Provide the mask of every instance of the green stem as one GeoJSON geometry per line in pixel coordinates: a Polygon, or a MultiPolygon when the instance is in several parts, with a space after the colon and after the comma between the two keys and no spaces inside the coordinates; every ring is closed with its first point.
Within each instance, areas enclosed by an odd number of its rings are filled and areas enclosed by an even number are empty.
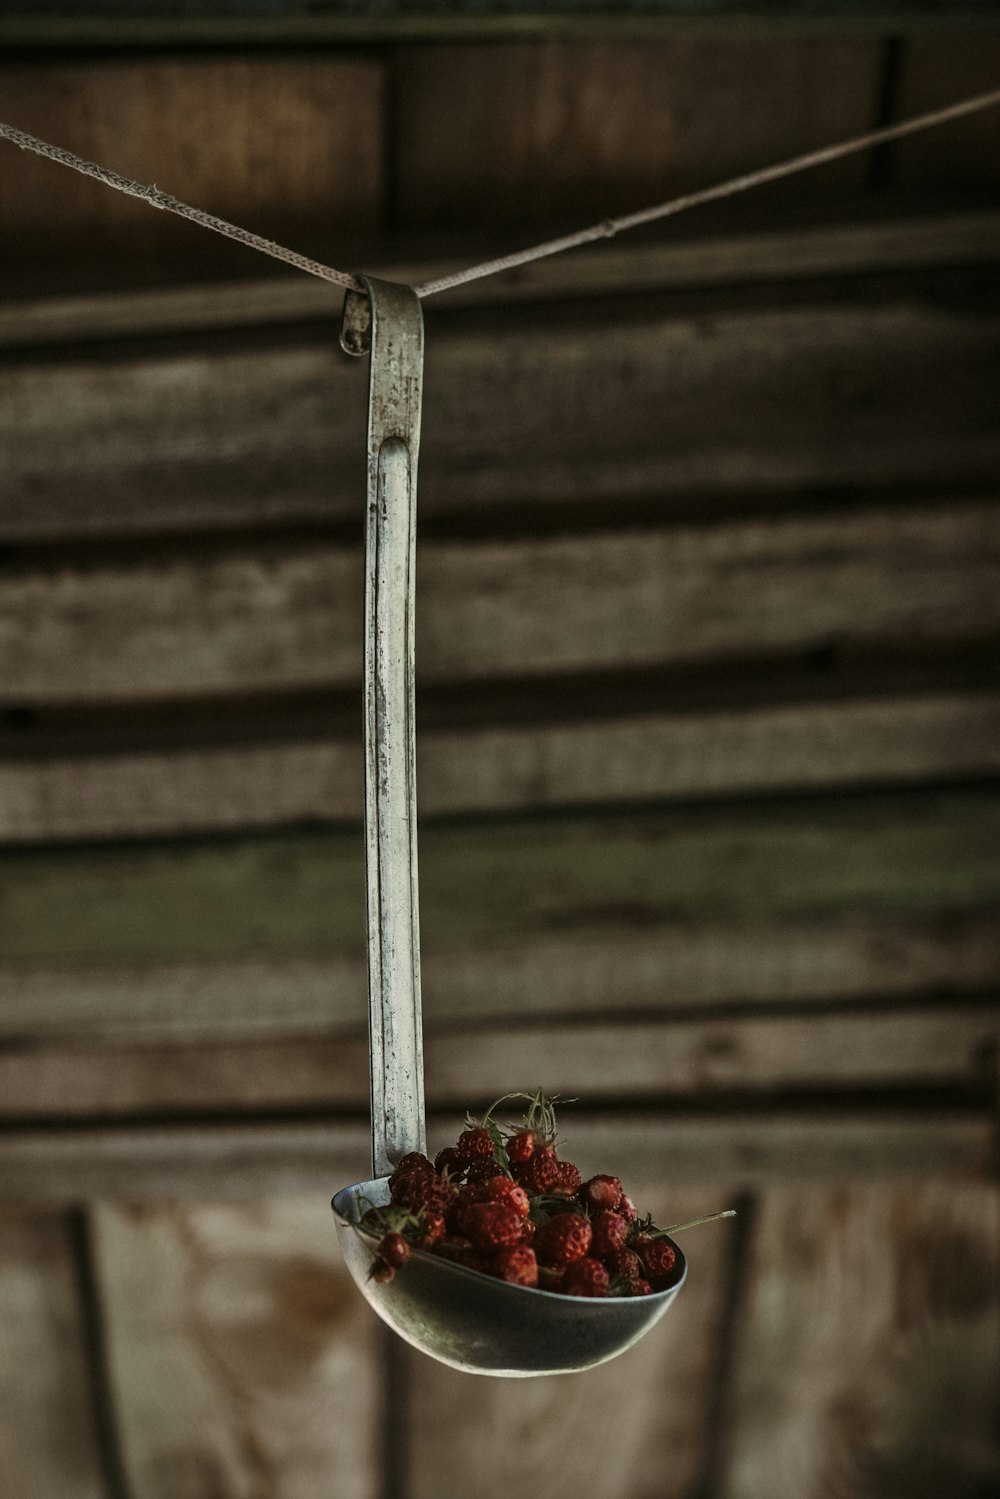
{"type": "Polygon", "coordinates": [[[736,1210],[730,1209],[698,1217],[664,1229],[655,1231],[655,1236],[672,1235],[687,1229],[724,1218],[736,1216],[736,1210]]]}

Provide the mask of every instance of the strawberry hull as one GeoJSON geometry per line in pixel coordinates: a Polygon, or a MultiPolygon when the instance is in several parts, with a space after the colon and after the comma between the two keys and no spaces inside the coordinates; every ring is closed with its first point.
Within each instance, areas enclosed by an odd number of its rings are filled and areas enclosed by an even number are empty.
{"type": "Polygon", "coordinates": [[[544,1291],[508,1283],[416,1249],[403,1272],[387,1283],[378,1283],[369,1276],[379,1240],[356,1227],[365,1208],[385,1206],[390,1200],[387,1177],[345,1188],[332,1199],[336,1226],[344,1258],[358,1286],[377,1314],[413,1347],[463,1372],[505,1377],[528,1377],[586,1370],[617,1356],[638,1341],[665,1313],[684,1282],[687,1262],[675,1244],[675,1278],[667,1288],[651,1295],[597,1299],[544,1291]]]}

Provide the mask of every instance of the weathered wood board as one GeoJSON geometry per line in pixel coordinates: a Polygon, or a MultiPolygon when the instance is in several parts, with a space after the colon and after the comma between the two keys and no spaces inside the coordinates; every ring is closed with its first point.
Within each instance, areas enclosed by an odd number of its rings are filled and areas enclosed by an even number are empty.
{"type": "Polygon", "coordinates": [[[768,1189],[761,1198],[736,1345],[725,1461],[719,1491],[727,1499],[832,1499],[894,1499],[938,1492],[987,1494],[1000,1479],[996,1416],[1000,1394],[1000,1316],[996,1297],[1000,1267],[1000,1195],[994,1185],[928,1181],[902,1191],[867,1185],[815,1191],[768,1189]]]}
{"type": "Polygon", "coordinates": [[[333,1492],[344,1499],[375,1499],[380,1491],[381,1394],[378,1325],[356,1290],[340,1258],[327,1204],[318,1198],[264,1201],[255,1206],[103,1205],[95,1210],[97,1255],[108,1336],[110,1380],[121,1428],[125,1472],[132,1492],[154,1499],[202,1499],[210,1493],[246,1499],[310,1499],[333,1492]]]}
{"type": "MultiPolygon", "coordinates": [[[[427,1018],[537,1015],[566,1007],[580,1014],[733,1000],[832,997],[848,993],[988,986],[996,981],[997,801],[992,791],[971,791],[663,812],[428,827],[423,838],[422,876],[427,1018]]],[[[4,1030],[14,1038],[58,1028],[64,1035],[109,1027],[245,1031],[356,1023],[363,1012],[363,891],[361,833],[316,831],[268,839],[14,852],[4,862],[4,925],[0,935],[4,1030]],[[252,965],[260,962],[256,1007],[252,965]]]]}
{"type": "MultiPolygon", "coordinates": [[[[685,1095],[705,1100],[795,1092],[853,1093],[858,1090],[910,1087],[963,1089],[988,1094],[992,1078],[992,1059],[1000,1043],[1000,1002],[967,1004],[954,1000],[900,1010],[853,1010],[802,1016],[677,1020],[658,1025],[629,1019],[568,1025],[565,1017],[503,1029],[450,1025],[441,1033],[431,1024],[425,1035],[426,1087],[431,1106],[467,1107],[471,1100],[498,1097],[527,1070],[563,1096],[595,1102],[626,1096],[675,1099],[685,1095]]],[[[299,1108],[366,1108],[368,1100],[368,1042],[356,1032],[332,1039],[323,1030],[308,1039],[167,1044],[132,1043],[68,1047],[58,1039],[0,1053],[0,1114],[12,1118],[76,1117],[299,1108]]]]}
{"type": "MultiPolygon", "coordinates": [[[[687,35],[636,45],[632,42],[528,42],[484,47],[473,44],[410,50],[400,65],[398,210],[404,222],[440,225],[475,223],[520,224],[561,219],[568,228],[632,209],[863,130],[869,125],[876,95],[879,52],[871,39],[687,35]]],[[[797,189],[813,196],[857,185],[864,180],[865,160],[860,155],[821,177],[804,178],[797,189]]]]}
{"type": "MultiPolygon", "coordinates": [[[[583,503],[617,516],[636,502],[700,515],[704,507],[768,494],[841,493],[871,486],[926,494],[931,485],[994,487],[1000,448],[996,395],[1000,365],[995,273],[987,266],[817,285],[714,292],[595,298],[583,320],[570,302],[554,302],[514,318],[509,307],[429,311],[421,480],[421,516],[474,518],[546,515],[576,527],[583,503]]],[[[363,495],[365,370],[337,349],[339,299],[331,298],[329,319],[300,326],[194,332],[175,338],[27,352],[0,367],[0,410],[6,433],[0,464],[5,497],[2,535],[9,539],[173,531],[331,519],[360,522],[359,495],[363,495]]]]}
{"type": "Polygon", "coordinates": [[[95,1420],[95,1395],[79,1294],[78,1270],[68,1223],[63,1216],[35,1208],[19,1212],[4,1208],[0,1223],[0,1492],[21,1499],[103,1499],[108,1495],[95,1420]]]}
{"type": "MultiPolygon", "coordinates": [[[[380,142],[383,113],[383,63],[377,58],[341,54],[272,56],[252,51],[241,54],[108,55],[90,60],[40,57],[19,64],[5,59],[0,74],[5,119],[27,132],[269,238],[294,244],[331,239],[331,224],[347,239],[380,222],[384,187],[380,142]]],[[[209,232],[4,142],[0,181],[1,255],[5,273],[23,277],[62,270],[65,283],[101,260],[125,279],[137,262],[150,264],[167,280],[184,265],[225,268],[234,275],[255,273],[260,257],[209,232]]]]}
{"type": "MultiPolygon", "coordinates": [[[[663,1321],[620,1360],[576,1376],[531,1380],[471,1380],[408,1351],[412,1499],[494,1499],[495,1494],[530,1488],[543,1473],[549,1499],[570,1499],[584,1491],[598,1499],[685,1499],[700,1475],[705,1458],[706,1426],[727,1288],[726,1263],[730,1224],[708,1227],[685,1241],[690,1264],[687,1284],[663,1321]]],[[[661,1223],[679,1222],[714,1209],[727,1199],[705,1186],[676,1193],[653,1193],[639,1205],[661,1223]]]]}
{"type": "MultiPolygon", "coordinates": [[[[984,693],[816,703],[707,714],[655,713],[609,719],[427,731],[418,735],[418,805],[425,816],[527,811],[533,808],[600,806],[722,795],[972,778],[1000,770],[1000,695],[984,693]]],[[[362,746],[358,738],[251,744],[194,750],[0,759],[0,841],[11,843],[120,838],[361,819],[362,811],[362,746]]]]}
{"type": "MultiPolygon", "coordinates": [[[[926,649],[1000,628],[1000,505],[957,501],[827,515],[502,542],[427,541],[418,552],[417,654],[423,683],[636,668],[759,656],[796,657],[836,641],[842,649],[873,653],[916,637],[926,649]]],[[[267,546],[242,543],[193,560],[175,554],[150,562],[85,564],[8,572],[0,599],[0,661],[8,700],[31,705],[53,700],[78,704],[347,685],[360,673],[361,553],[314,543],[267,546]]]]}
{"type": "MultiPolygon", "coordinates": [[[[807,1183],[818,1177],[843,1183],[890,1179],[917,1181],[937,1176],[980,1181],[993,1172],[996,1123],[988,1106],[937,1108],[902,1104],[895,1106],[820,1108],[721,1109],[710,1112],[636,1113],[620,1108],[566,1121],[565,1133],[580,1170],[589,1175],[625,1160],[634,1194],[719,1184],[731,1192],[755,1189],[766,1182],[807,1183]]],[[[271,1196],[317,1194],[325,1201],[340,1187],[368,1179],[371,1159],[368,1122],[256,1121],[243,1125],[203,1122],[186,1124],[7,1130],[0,1138],[0,1201],[63,1204],[94,1198],[143,1203],[171,1201],[248,1202],[271,1196]]],[[[460,1114],[433,1117],[428,1128],[433,1149],[454,1140],[462,1127],[460,1114]]]]}

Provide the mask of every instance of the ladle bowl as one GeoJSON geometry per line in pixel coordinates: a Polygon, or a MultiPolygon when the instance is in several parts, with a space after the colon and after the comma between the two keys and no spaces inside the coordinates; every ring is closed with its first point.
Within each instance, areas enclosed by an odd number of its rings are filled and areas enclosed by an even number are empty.
{"type": "Polygon", "coordinates": [[[640,1339],[667,1311],[687,1275],[685,1258],[675,1244],[677,1276],[671,1287],[649,1296],[586,1298],[515,1286],[416,1249],[389,1283],[377,1283],[370,1275],[377,1240],[356,1227],[362,1213],[370,1206],[384,1206],[390,1199],[387,1177],[350,1186],[337,1193],[332,1202],[341,1250],[353,1278],[376,1313],[405,1341],[433,1358],[463,1372],[496,1376],[527,1377],[584,1371],[619,1355],[640,1339]]]}

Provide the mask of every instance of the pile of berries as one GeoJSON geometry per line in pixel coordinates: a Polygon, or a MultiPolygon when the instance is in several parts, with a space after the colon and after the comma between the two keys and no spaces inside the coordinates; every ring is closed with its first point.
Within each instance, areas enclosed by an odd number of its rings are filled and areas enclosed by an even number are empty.
{"type": "Polygon", "coordinates": [[[402,1158],[389,1180],[391,1204],[366,1211],[359,1226],[378,1241],[371,1273],[375,1281],[388,1282],[417,1249],[517,1285],[583,1297],[640,1296],[667,1289],[678,1277],[674,1250],[650,1219],[641,1220],[617,1177],[597,1174],[584,1182],[576,1167],[558,1156],[554,1102],[540,1092],[505,1095],[481,1120],[469,1119],[456,1144],[440,1151],[433,1163],[417,1151],[402,1158]],[[494,1110],[510,1099],[523,1099],[530,1105],[517,1126],[503,1129],[494,1120],[494,1110]]]}

